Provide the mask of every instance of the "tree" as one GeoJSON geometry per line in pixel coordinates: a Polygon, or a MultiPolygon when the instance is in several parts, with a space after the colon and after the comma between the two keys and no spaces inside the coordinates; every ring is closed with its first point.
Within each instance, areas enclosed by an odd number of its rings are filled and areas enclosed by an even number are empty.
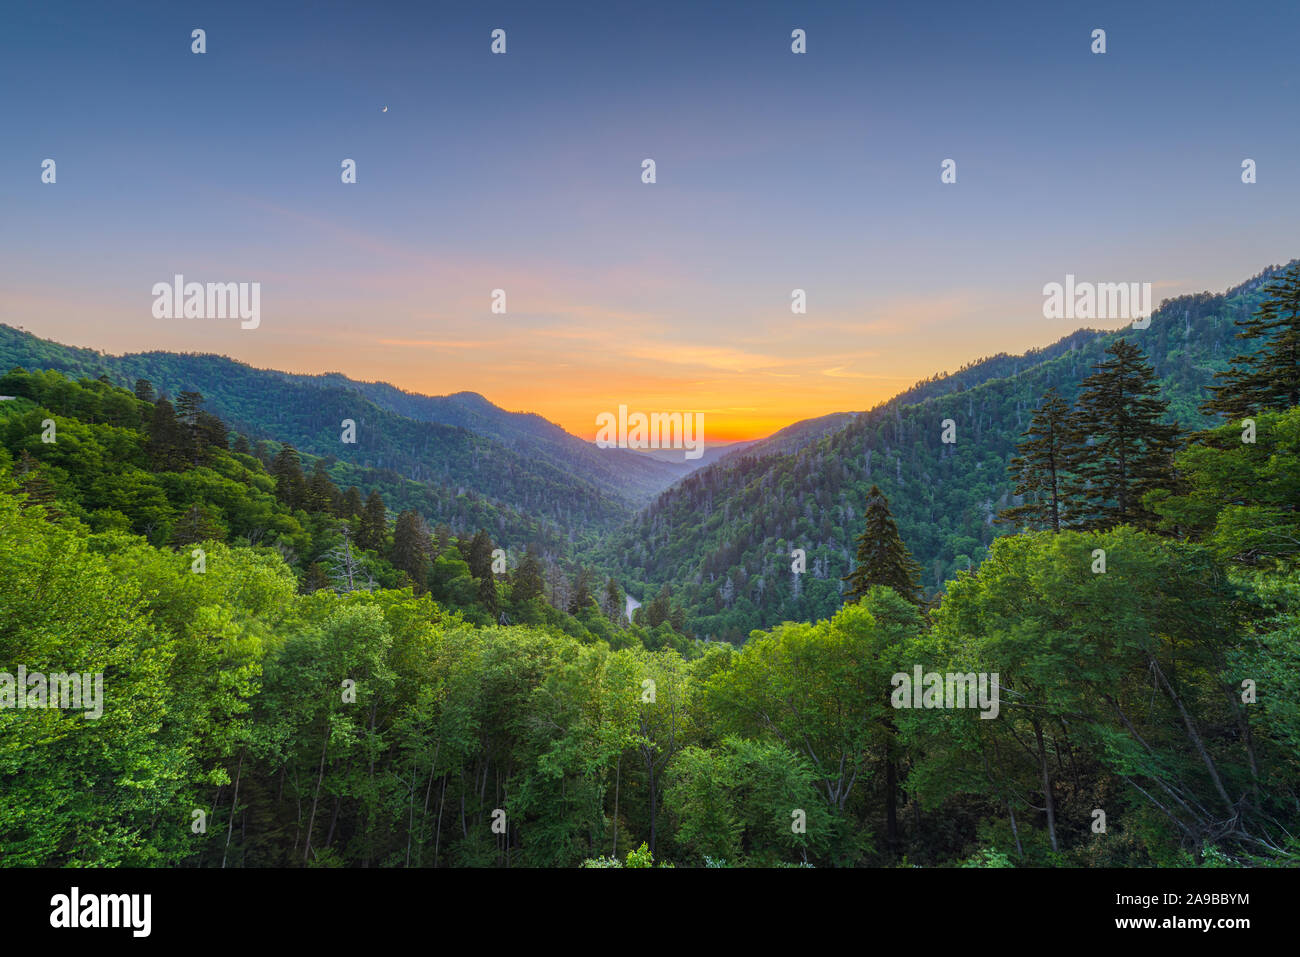
{"type": "Polygon", "coordinates": [[[477,598],[479,602],[492,618],[496,619],[499,613],[499,607],[497,587],[495,577],[489,569],[489,573],[484,577],[478,579],[477,598]]]}
{"type": "Polygon", "coordinates": [[[190,463],[197,466],[201,461],[205,453],[204,434],[200,421],[202,414],[203,396],[197,391],[183,390],[178,394],[175,409],[184,455],[190,463]]]}
{"type": "Polygon", "coordinates": [[[857,566],[851,574],[841,579],[849,584],[845,596],[845,603],[853,604],[867,594],[873,585],[884,585],[894,589],[900,596],[913,603],[919,603],[921,597],[919,579],[921,570],[902,541],[889,508],[888,500],[874,483],[868,495],[863,532],[857,539],[857,566]]]}
{"type": "Polygon", "coordinates": [[[492,557],[493,545],[491,539],[483,529],[479,529],[469,543],[466,557],[472,576],[481,580],[492,577],[492,557]]]}
{"type": "Polygon", "coordinates": [[[1300,404],[1300,260],[1293,263],[1265,288],[1268,297],[1251,317],[1237,322],[1241,329],[1235,338],[1255,341],[1259,347],[1258,351],[1234,357],[1231,368],[1214,376],[1222,383],[1211,387],[1212,397],[1202,406],[1205,412],[1217,412],[1232,418],[1246,417],[1265,411],[1282,411],[1300,404]]]}
{"type": "Polygon", "coordinates": [[[422,593],[426,589],[429,555],[431,550],[429,533],[422,517],[415,510],[404,510],[399,514],[394,527],[394,535],[391,559],[394,567],[407,573],[414,585],[416,594],[422,593]]]}
{"type": "Polygon", "coordinates": [[[339,492],[330,479],[322,459],[317,459],[310,479],[306,485],[303,506],[308,513],[332,513],[339,497],[339,492]]]}
{"type": "Polygon", "coordinates": [[[1092,439],[1093,445],[1075,448],[1072,473],[1063,496],[1070,504],[1067,516],[1071,525],[1087,528],[1107,528],[1124,523],[1144,527],[1154,526],[1157,518],[1142,505],[1147,492],[1174,487],[1173,458],[1181,432],[1178,426],[1162,423],[1169,403],[1155,398],[1159,391],[1151,368],[1144,360],[1141,350],[1121,337],[1106,349],[1108,356],[1082,384],[1082,391],[1070,424],[1079,443],[1092,439]]]}
{"type": "Polygon", "coordinates": [[[669,619],[672,613],[671,600],[671,587],[665,583],[660,589],[656,596],[645,608],[645,622],[651,629],[656,628],[661,624],[669,619]]]}
{"type": "Polygon", "coordinates": [[[575,615],[586,609],[593,603],[594,599],[592,592],[592,582],[593,576],[591,570],[585,566],[580,566],[570,596],[568,612],[575,615]]]}
{"type": "Polygon", "coordinates": [[[270,471],[276,482],[276,497],[291,508],[302,508],[305,491],[305,483],[297,450],[291,445],[284,445],[275,457],[270,471]]]}
{"type": "Polygon", "coordinates": [[[159,398],[154,405],[149,427],[149,437],[146,445],[152,468],[157,472],[178,471],[186,469],[187,463],[184,436],[172,405],[166,398],[159,398]]]}
{"type": "Polygon", "coordinates": [[[606,583],[602,608],[606,616],[611,622],[618,623],[623,621],[625,617],[625,605],[622,592],[615,580],[611,576],[606,583]]]}
{"type": "Polygon", "coordinates": [[[186,510],[173,528],[170,543],[177,548],[207,541],[224,541],[225,531],[211,509],[201,503],[195,503],[186,510]]]}
{"type": "Polygon", "coordinates": [[[153,403],[156,398],[155,390],[149,380],[142,378],[138,378],[135,383],[134,392],[136,398],[144,402],[153,403]]]}
{"type": "Polygon", "coordinates": [[[377,491],[372,491],[366,501],[357,532],[357,546],[363,549],[382,551],[384,547],[387,531],[386,509],[382,498],[377,491]]]}
{"type": "Polygon", "coordinates": [[[227,427],[221,419],[205,411],[199,411],[193,430],[198,454],[202,457],[211,449],[219,449],[225,451],[229,449],[229,432],[227,427]]]}
{"type": "Polygon", "coordinates": [[[17,480],[17,487],[14,491],[25,495],[24,507],[35,505],[44,506],[47,518],[53,521],[62,517],[64,513],[55,505],[56,491],[48,479],[43,475],[38,462],[24,448],[15,469],[15,476],[17,480]]]}
{"type": "Polygon", "coordinates": [[[1070,407],[1053,388],[1049,387],[1027,430],[1023,434],[1024,440],[1018,447],[1019,456],[1011,458],[1008,471],[1017,481],[1014,494],[1028,497],[1023,504],[1006,509],[1001,513],[1000,520],[1059,532],[1061,527],[1061,509],[1060,494],[1072,440],[1069,423],[1070,407]]]}
{"type": "Polygon", "coordinates": [[[328,557],[332,566],[331,578],[336,582],[336,590],[341,593],[346,593],[359,590],[370,591],[375,587],[375,581],[368,567],[362,563],[360,555],[353,548],[346,525],[343,531],[343,541],[330,552],[328,557]]]}
{"type": "Polygon", "coordinates": [[[514,574],[512,596],[516,602],[526,602],[542,596],[545,584],[542,572],[542,565],[534,546],[529,544],[524,556],[514,574]]]}
{"type": "Polygon", "coordinates": [[[351,486],[343,495],[337,513],[339,517],[352,518],[360,515],[363,509],[363,502],[359,491],[356,486],[351,486]]]}
{"type": "Polygon", "coordinates": [[[311,594],[322,589],[330,588],[330,581],[323,566],[318,562],[312,562],[305,571],[300,591],[304,594],[311,594]]]}

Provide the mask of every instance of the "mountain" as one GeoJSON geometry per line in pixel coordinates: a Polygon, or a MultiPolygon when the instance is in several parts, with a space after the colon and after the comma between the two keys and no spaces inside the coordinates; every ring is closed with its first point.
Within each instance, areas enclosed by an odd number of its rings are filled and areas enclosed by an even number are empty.
{"type": "Polygon", "coordinates": [[[1048,347],[1019,356],[997,355],[923,382],[868,412],[838,414],[801,422],[693,474],[665,492],[608,541],[600,555],[618,569],[630,592],[645,600],[665,586],[686,610],[691,628],[702,636],[741,642],[751,630],[788,620],[828,618],[841,604],[840,578],[848,573],[868,488],[876,483],[888,497],[902,537],[924,570],[923,583],[933,592],[960,569],[979,563],[995,536],[1011,530],[994,524],[995,514],[1009,503],[1013,488],[1006,467],[1046,388],[1053,387],[1069,402],[1115,338],[1125,337],[1141,345],[1154,369],[1171,418],[1189,429],[1210,424],[1198,411],[1205,385],[1241,351],[1234,322],[1256,309],[1266,280],[1285,267],[1275,266],[1222,294],[1201,293],[1164,301],[1145,330],[1079,330],[1048,347]],[[791,569],[793,549],[804,549],[808,572],[797,576],[791,569]],[[957,426],[957,443],[941,442],[942,421],[952,418],[957,426]]]}
{"type": "Polygon", "coordinates": [[[357,391],[378,406],[411,419],[461,428],[507,445],[529,458],[572,470],[639,508],[686,472],[667,463],[626,450],[614,449],[600,450],[534,413],[508,412],[475,392],[461,392],[444,396],[430,396],[408,392],[387,383],[356,381],[336,372],[315,376],[279,373],[291,381],[357,391]]]}
{"type": "Polygon", "coordinates": [[[55,343],[0,324],[0,371],[18,366],[107,379],[130,388],[139,377],[173,397],[184,389],[202,392],[208,410],[251,438],[291,444],[308,456],[325,458],[337,483],[376,487],[389,499],[415,507],[437,505],[437,521],[450,510],[468,520],[483,520],[484,509],[457,504],[482,499],[496,507],[491,529],[509,544],[524,544],[524,536],[543,542],[608,531],[628,519],[636,508],[684,474],[684,469],[624,450],[599,450],[536,415],[506,412],[473,392],[435,398],[408,393],[387,384],[358,382],[336,373],[312,376],[257,369],[222,356],[154,352],[116,356],[55,343]],[[344,420],[356,423],[356,443],[342,442],[344,420]]]}
{"type": "MultiPolygon", "coordinates": [[[[753,446],[755,441],[739,441],[728,443],[706,443],[701,456],[693,459],[686,458],[686,450],[669,448],[637,450],[634,454],[673,467],[675,479],[713,463],[726,456],[753,446]]],[[[626,450],[609,449],[602,451],[617,452],[626,450]]]]}
{"type": "Polygon", "coordinates": [[[666,587],[698,635],[740,641],[752,630],[779,622],[827,617],[840,605],[840,578],[848,572],[867,489],[877,483],[889,499],[903,539],[924,569],[924,583],[930,591],[983,558],[994,537],[1010,530],[994,525],[994,516],[1012,500],[1006,466],[1044,391],[1051,385],[1071,401],[1110,343],[1122,335],[1140,344],[1156,373],[1172,419],[1191,429],[1207,424],[1198,410],[1202,390],[1239,350],[1234,322],[1257,308],[1263,286],[1280,265],[1220,294],[1202,293],[1164,301],[1145,330],[1079,330],[1040,350],[991,356],[923,381],[871,410],[840,412],[798,422],[761,441],[709,448],[700,460],[665,461],[680,454],[597,448],[534,414],[505,411],[474,392],[429,397],[336,374],[304,375],[262,370],[219,356],[154,352],[116,357],[54,343],[0,324],[0,372],[16,365],[110,379],[128,387],[139,377],[174,395],[182,389],[203,392],[209,410],[252,438],[292,444],[309,457],[323,457],[336,484],[377,489],[398,508],[415,508],[458,531],[482,526],[508,547],[533,542],[614,573],[634,597],[647,602],[666,587]],[[950,417],[957,424],[957,444],[940,442],[941,423],[950,417]],[[790,569],[793,549],[804,549],[808,573],[794,576],[790,569]],[[344,419],[356,422],[357,443],[339,441],[344,419]]]}

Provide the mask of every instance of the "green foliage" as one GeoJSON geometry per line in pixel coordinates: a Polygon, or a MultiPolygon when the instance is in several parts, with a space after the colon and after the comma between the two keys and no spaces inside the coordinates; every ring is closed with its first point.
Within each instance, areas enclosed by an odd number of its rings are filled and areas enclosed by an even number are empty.
{"type": "Polygon", "coordinates": [[[14,369],[1,382],[0,481],[0,858],[22,866],[546,867],[759,866],[1296,866],[1300,855],[1300,528],[1300,407],[1255,410],[1255,440],[1235,421],[1198,434],[1174,459],[1177,482],[1142,464],[1120,499],[1108,434],[1146,434],[1160,460],[1202,374],[1186,356],[1212,354],[1229,319],[1259,305],[1259,283],[1229,295],[1167,302],[1146,339],[1169,409],[1158,407],[1138,355],[1113,337],[1086,333],[1030,359],[996,358],[922,385],[883,410],[790,430],[767,458],[744,458],[689,480],[637,524],[645,546],[628,550],[647,604],[627,626],[618,581],[560,561],[543,533],[515,548],[512,572],[491,570],[499,522],[405,484],[288,444],[234,440],[189,382],[171,405],[142,374],[132,393],[102,381],[14,369]],[[1080,406],[1099,453],[1090,491],[1063,504],[1098,527],[1057,531],[1044,506],[1061,406],[1033,401],[1047,381],[1080,406]],[[898,677],[923,672],[998,675],[997,717],[977,707],[900,707],[898,677]],[[103,676],[103,714],[10,705],[18,669],[103,676]],[[1039,406],[1017,466],[1037,532],[994,537],[993,502],[1009,503],[1005,472],[1022,412],[1039,406]],[[918,544],[939,575],[953,574],[942,600],[917,608],[906,548],[918,544]],[[964,402],[970,441],[940,448],[930,426],[964,402]],[[868,530],[848,605],[835,579],[850,568],[849,535],[864,517],[868,530]],[[691,508],[710,548],[700,559],[674,528],[691,508]],[[705,633],[744,642],[743,647],[684,638],[687,610],[705,633]],[[808,548],[809,575],[786,575],[791,547],[808,548]],[[1085,367],[1111,363],[1085,384],[1085,367]]]}
{"type": "Polygon", "coordinates": [[[1021,476],[1007,472],[1011,458],[1024,455],[1017,445],[1050,388],[1070,405],[1119,337],[1139,345],[1151,365],[1161,400],[1169,403],[1161,424],[1198,428],[1216,423],[1199,410],[1205,388],[1235,350],[1258,351],[1261,342],[1233,343],[1238,327],[1266,298],[1264,287],[1283,267],[1272,267],[1262,275],[1222,294],[1201,293],[1165,301],[1152,315],[1149,329],[1108,333],[1083,329],[1046,348],[1018,356],[998,355],[926,381],[870,411],[840,414],[799,424],[682,479],[607,541],[598,552],[607,569],[621,569],[620,580],[632,595],[643,599],[669,583],[686,614],[686,627],[698,636],[740,644],[756,628],[829,617],[843,602],[839,581],[854,569],[854,546],[873,484],[888,498],[902,541],[921,566],[923,587],[933,597],[960,571],[979,565],[996,535],[1017,531],[1020,523],[995,524],[998,512],[1034,500],[1015,490],[1021,476]],[[792,575],[790,552],[797,547],[806,551],[808,573],[792,575]],[[941,424],[946,417],[957,422],[957,443],[942,443],[941,424]]]}

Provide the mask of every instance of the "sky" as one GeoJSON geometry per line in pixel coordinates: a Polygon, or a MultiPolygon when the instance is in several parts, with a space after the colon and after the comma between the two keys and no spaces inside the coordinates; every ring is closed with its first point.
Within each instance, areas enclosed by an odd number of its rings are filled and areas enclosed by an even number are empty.
{"type": "Polygon", "coordinates": [[[709,441],[756,438],[805,417],[870,407],[921,379],[989,355],[1047,345],[1082,325],[1116,329],[1126,322],[1044,319],[1043,286],[1072,274],[1084,281],[1152,283],[1153,299],[1227,287],[1300,254],[1299,3],[1054,3],[561,3],[64,3],[8,2],[0,13],[0,321],[57,341],[117,353],[155,349],[221,353],[265,369],[341,373],[434,395],[471,390],[510,410],[535,412],[588,439],[602,411],[703,412],[709,441]],[[246,330],[234,319],[155,318],[153,286],[179,273],[189,282],[260,282],[261,323],[246,330]],[[807,314],[791,313],[792,290],[806,290],[807,314]],[[791,52],[793,29],[806,30],[807,53],[791,52]],[[1241,183],[1244,158],[1256,161],[1257,182],[1241,183]],[[956,183],[940,182],[943,160],[956,161],[956,183]],[[506,54],[490,52],[496,28],[506,30],[506,54]],[[191,52],[193,29],[206,31],[206,53],[191,52]],[[491,312],[494,289],[506,291],[506,314],[491,312]],[[343,160],[356,161],[356,183],[341,182],[343,160]],[[1106,53],[1091,52],[1095,28],[1106,30],[1106,53]],[[656,183],[642,183],[643,159],[655,160],[656,183]],[[56,182],[41,182],[44,159],[56,160],[56,182]]]}

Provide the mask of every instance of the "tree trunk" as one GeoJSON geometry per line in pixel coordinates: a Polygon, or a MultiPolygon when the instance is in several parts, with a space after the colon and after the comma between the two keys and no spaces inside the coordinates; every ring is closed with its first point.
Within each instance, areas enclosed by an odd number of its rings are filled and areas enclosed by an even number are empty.
{"type": "Polygon", "coordinates": [[[1051,848],[1055,852],[1059,850],[1055,827],[1055,813],[1054,798],[1050,773],[1050,766],[1046,752],[1041,725],[1036,717],[1033,722],[1039,755],[1045,801],[1047,823],[1051,848]]]}

